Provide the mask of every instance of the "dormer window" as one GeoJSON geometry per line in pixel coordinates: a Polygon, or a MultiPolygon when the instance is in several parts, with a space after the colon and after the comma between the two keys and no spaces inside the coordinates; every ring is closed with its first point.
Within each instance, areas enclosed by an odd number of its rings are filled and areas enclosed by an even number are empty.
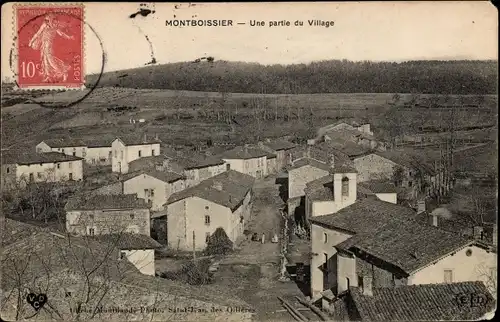
{"type": "Polygon", "coordinates": [[[344,197],[348,197],[349,195],[349,179],[346,177],[345,176],[342,180],[342,185],[341,190],[343,198],[344,197]]]}

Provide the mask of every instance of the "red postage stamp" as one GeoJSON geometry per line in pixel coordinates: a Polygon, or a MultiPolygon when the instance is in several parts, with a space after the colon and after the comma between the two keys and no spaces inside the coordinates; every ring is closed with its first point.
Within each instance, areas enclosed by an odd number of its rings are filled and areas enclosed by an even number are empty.
{"type": "Polygon", "coordinates": [[[16,40],[16,52],[14,56],[18,59],[15,64],[17,84],[20,89],[75,89],[84,87],[84,5],[49,4],[47,5],[19,5],[14,7],[16,40]]]}

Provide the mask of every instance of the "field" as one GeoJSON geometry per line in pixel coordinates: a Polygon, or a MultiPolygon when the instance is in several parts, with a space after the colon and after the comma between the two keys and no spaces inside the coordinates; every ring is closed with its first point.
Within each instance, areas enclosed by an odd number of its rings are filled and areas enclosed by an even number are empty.
{"type": "MultiPolygon", "coordinates": [[[[69,136],[92,139],[96,137],[111,140],[120,135],[145,132],[158,135],[166,144],[195,145],[208,141],[239,143],[267,137],[290,135],[303,138],[313,136],[316,128],[343,118],[360,118],[371,123],[376,134],[386,136],[385,129],[390,115],[401,123],[428,123],[440,119],[446,120],[450,114],[450,109],[405,108],[403,104],[411,99],[411,94],[402,94],[397,106],[391,103],[394,94],[353,94],[264,94],[226,93],[141,89],[113,88],[96,88],[82,102],[67,108],[62,107],[87,95],[89,90],[61,92],[30,98],[34,103],[22,103],[2,108],[2,147],[21,146],[32,147],[44,138],[69,136]]],[[[463,109],[456,113],[457,126],[491,126],[496,104],[496,96],[485,96],[485,101],[481,107],[463,109]]],[[[464,96],[466,100],[474,97],[464,96]]]]}

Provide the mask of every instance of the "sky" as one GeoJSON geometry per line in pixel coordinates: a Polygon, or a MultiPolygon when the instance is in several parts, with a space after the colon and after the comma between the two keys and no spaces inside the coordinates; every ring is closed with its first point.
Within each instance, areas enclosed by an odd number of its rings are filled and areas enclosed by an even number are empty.
{"type": "MultiPolygon", "coordinates": [[[[166,3],[146,4],[154,12],[145,17],[138,15],[134,18],[129,18],[130,14],[138,11],[139,5],[132,3],[85,3],[85,52],[86,74],[98,73],[102,68],[101,57],[103,50],[108,58],[103,70],[110,71],[140,67],[151,61],[152,53],[158,64],[193,60],[199,57],[212,56],[219,60],[256,62],[263,64],[289,64],[334,59],[393,61],[436,59],[498,59],[498,25],[496,8],[488,2],[478,1],[463,2],[443,1],[430,2],[298,3],[204,3],[195,5],[166,3]],[[233,20],[233,27],[182,27],[166,26],[166,20],[180,20],[219,19],[233,20]],[[308,25],[308,20],[334,21],[334,25],[329,27],[308,25]],[[291,27],[269,27],[269,21],[290,21],[291,27]],[[249,26],[251,20],[266,22],[264,27],[249,26]],[[296,20],[304,21],[304,26],[293,26],[296,20]],[[246,24],[237,26],[237,22],[246,24]]],[[[9,62],[10,53],[16,51],[12,40],[15,33],[13,26],[14,9],[12,2],[2,6],[2,81],[14,77],[9,62]]]]}

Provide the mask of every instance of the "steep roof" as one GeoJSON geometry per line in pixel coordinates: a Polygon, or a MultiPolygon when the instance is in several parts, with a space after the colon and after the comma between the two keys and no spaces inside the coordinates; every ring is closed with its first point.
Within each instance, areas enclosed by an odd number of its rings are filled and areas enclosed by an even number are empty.
{"type": "Polygon", "coordinates": [[[358,183],[358,187],[361,186],[366,189],[374,193],[395,193],[397,192],[396,188],[394,184],[385,180],[368,180],[370,181],[366,181],[358,183]]]}
{"type": "Polygon", "coordinates": [[[220,158],[225,159],[250,159],[263,157],[268,155],[268,152],[258,148],[252,147],[245,147],[239,146],[224,152],[220,155],[220,158]]]}
{"type": "Polygon", "coordinates": [[[239,207],[248,193],[252,188],[255,179],[248,175],[233,170],[229,170],[205,180],[194,186],[175,193],[171,195],[166,204],[171,204],[180,200],[192,197],[197,197],[208,200],[231,209],[233,211],[239,207]]]}
{"type": "Polygon", "coordinates": [[[47,139],[42,141],[52,148],[56,148],[75,147],[85,147],[87,144],[83,140],[75,138],[56,138],[52,139],[47,139]]]}
{"type": "Polygon", "coordinates": [[[184,180],[185,178],[184,176],[173,172],[165,171],[158,171],[154,169],[143,169],[145,170],[141,170],[131,173],[127,173],[122,180],[123,181],[127,181],[138,176],[143,175],[147,175],[155,178],[164,182],[169,183],[175,182],[179,180],[184,180]]]}
{"type": "Polygon", "coordinates": [[[25,165],[32,164],[49,163],[64,162],[84,160],[82,158],[57,152],[47,152],[43,153],[27,152],[18,152],[10,151],[2,154],[2,164],[14,164],[25,165]]]}
{"type": "Polygon", "coordinates": [[[70,199],[66,205],[65,210],[93,210],[116,209],[147,209],[149,208],[147,204],[144,199],[138,198],[136,194],[125,194],[121,195],[94,195],[87,199],[81,196],[70,199]]]}
{"type": "Polygon", "coordinates": [[[263,144],[264,145],[275,151],[285,150],[289,150],[294,148],[296,145],[293,143],[286,141],[287,140],[275,139],[277,140],[272,140],[268,142],[269,141],[264,141],[263,144]]]}
{"type": "Polygon", "coordinates": [[[292,165],[287,167],[288,171],[306,166],[311,166],[326,171],[330,171],[330,166],[327,164],[317,160],[311,158],[305,157],[294,161],[292,165]]]}
{"type": "Polygon", "coordinates": [[[115,245],[115,247],[121,250],[131,250],[152,249],[164,247],[162,245],[150,237],[142,234],[124,233],[118,234],[109,234],[99,235],[91,237],[102,243],[105,243],[111,245],[115,245]]]}
{"type": "Polygon", "coordinates": [[[475,241],[463,237],[457,234],[448,232],[433,226],[424,226],[412,220],[399,220],[379,226],[372,230],[359,233],[335,247],[339,249],[344,249],[357,252],[361,251],[365,254],[369,254],[399,269],[408,275],[447,255],[464,247],[471,245],[475,241]]]}
{"type": "Polygon", "coordinates": [[[147,145],[152,144],[161,143],[161,140],[158,139],[153,137],[148,137],[144,138],[144,136],[132,135],[128,135],[126,136],[121,136],[116,139],[118,139],[122,141],[126,146],[139,145],[147,145]]]}
{"type": "Polygon", "coordinates": [[[443,284],[427,284],[402,286],[394,288],[374,288],[371,296],[363,295],[361,288],[351,287],[349,295],[355,308],[359,314],[359,318],[364,321],[428,321],[451,320],[477,320],[495,309],[495,301],[483,282],[477,281],[473,282],[466,282],[443,284]],[[485,301],[484,305],[471,305],[470,296],[481,296],[485,301]],[[468,296],[469,300],[465,304],[460,302],[460,296],[468,296]]]}
{"type": "Polygon", "coordinates": [[[414,217],[415,213],[412,209],[380,200],[375,197],[369,197],[356,202],[348,207],[342,209],[336,213],[310,218],[311,222],[326,226],[333,229],[339,229],[354,233],[361,233],[366,231],[370,231],[387,223],[393,221],[403,221],[410,220],[414,217]]]}

